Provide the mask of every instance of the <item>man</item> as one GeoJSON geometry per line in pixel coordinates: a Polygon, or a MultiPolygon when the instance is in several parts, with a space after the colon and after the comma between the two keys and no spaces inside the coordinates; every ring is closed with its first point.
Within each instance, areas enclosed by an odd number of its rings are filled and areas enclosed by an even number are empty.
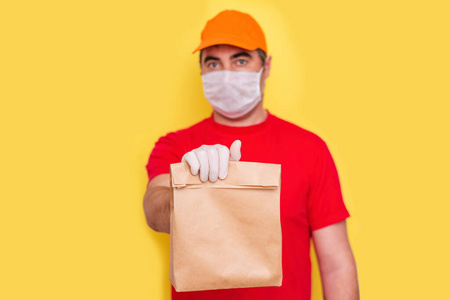
{"type": "Polygon", "coordinates": [[[283,268],[283,282],[281,287],[249,288],[177,293],[172,289],[172,299],[310,299],[311,272],[310,255],[310,238],[312,237],[317,254],[322,278],[325,299],[359,299],[355,261],[348,242],[345,219],[349,216],[342,199],[339,182],[334,163],[326,145],[318,136],[295,125],[279,119],[263,108],[263,94],[265,82],[270,73],[271,56],[266,56],[267,48],[264,34],[255,20],[250,15],[234,11],[223,11],[208,22],[202,33],[202,42],[194,52],[200,51],[200,63],[204,93],[213,109],[212,116],[186,129],[171,133],[160,139],[151,153],[147,168],[150,182],[143,202],[148,225],[156,231],[169,232],[169,164],[184,161],[189,164],[193,175],[199,175],[202,182],[219,180],[227,177],[229,160],[241,160],[268,163],[282,164],[280,208],[283,248],[282,258],[283,268]]]}

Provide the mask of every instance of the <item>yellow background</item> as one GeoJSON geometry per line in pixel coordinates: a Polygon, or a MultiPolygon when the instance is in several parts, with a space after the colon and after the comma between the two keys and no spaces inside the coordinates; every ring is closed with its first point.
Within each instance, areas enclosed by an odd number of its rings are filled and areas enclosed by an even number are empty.
{"type": "MultiPolygon", "coordinates": [[[[283,1],[199,1],[2,1],[0,9],[0,104],[1,147],[0,164],[0,299],[169,299],[168,265],[169,235],[156,233],[147,227],[141,206],[147,180],[145,167],[149,154],[159,136],[194,123],[210,115],[211,109],[203,97],[196,55],[190,54],[200,41],[200,32],[207,20],[224,8],[235,8],[251,13],[263,27],[273,59],[271,75],[267,82],[265,105],[271,112],[318,134],[328,143],[339,171],[345,200],[352,216],[348,222],[350,239],[357,260],[362,299],[450,299],[448,280],[450,246],[448,242],[450,197],[449,177],[450,26],[448,1],[283,1]]],[[[316,263],[313,275],[313,299],[322,299],[316,263]]]]}

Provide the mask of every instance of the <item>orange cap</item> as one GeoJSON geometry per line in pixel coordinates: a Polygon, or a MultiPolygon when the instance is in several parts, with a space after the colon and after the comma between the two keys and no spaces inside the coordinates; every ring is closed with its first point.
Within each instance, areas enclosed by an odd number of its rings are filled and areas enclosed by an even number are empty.
{"type": "Polygon", "coordinates": [[[267,48],[264,34],[258,23],[248,14],[232,10],[226,10],[221,12],[207,23],[201,34],[201,43],[192,53],[214,45],[222,44],[226,44],[239,47],[248,50],[254,50],[258,48],[263,49],[267,54],[267,48]]]}

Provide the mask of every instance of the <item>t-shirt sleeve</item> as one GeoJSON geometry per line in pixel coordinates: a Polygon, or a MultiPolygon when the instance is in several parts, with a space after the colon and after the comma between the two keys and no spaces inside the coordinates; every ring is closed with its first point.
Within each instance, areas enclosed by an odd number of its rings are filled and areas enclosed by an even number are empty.
{"type": "Polygon", "coordinates": [[[311,229],[314,230],[322,228],[344,220],[350,216],[345,206],[342,195],[337,170],[334,162],[328,148],[324,142],[322,141],[319,146],[317,159],[312,171],[311,174],[312,179],[309,194],[308,205],[309,221],[311,229]]]}
{"type": "Polygon", "coordinates": [[[178,141],[176,133],[170,133],[163,137],[162,137],[156,142],[155,146],[150,155],[148,163],[146,167],[148,175],[149,181],[154,177],[161,174],[170,173],[170,164],[177,163],[181,161],[180,150],[178,146],[178,141]]]}

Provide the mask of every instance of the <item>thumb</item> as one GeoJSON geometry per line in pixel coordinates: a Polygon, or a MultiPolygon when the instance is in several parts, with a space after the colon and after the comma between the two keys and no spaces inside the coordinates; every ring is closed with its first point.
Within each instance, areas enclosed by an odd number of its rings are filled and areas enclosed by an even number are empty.
{"type": "Polygon", "coordinates": [[[230,161],[239,161],[241,157],[241,153],[240,151],[241,147],[241,143],[242,144],[240,140],[235,140],[230,147],[230,161]]]}

